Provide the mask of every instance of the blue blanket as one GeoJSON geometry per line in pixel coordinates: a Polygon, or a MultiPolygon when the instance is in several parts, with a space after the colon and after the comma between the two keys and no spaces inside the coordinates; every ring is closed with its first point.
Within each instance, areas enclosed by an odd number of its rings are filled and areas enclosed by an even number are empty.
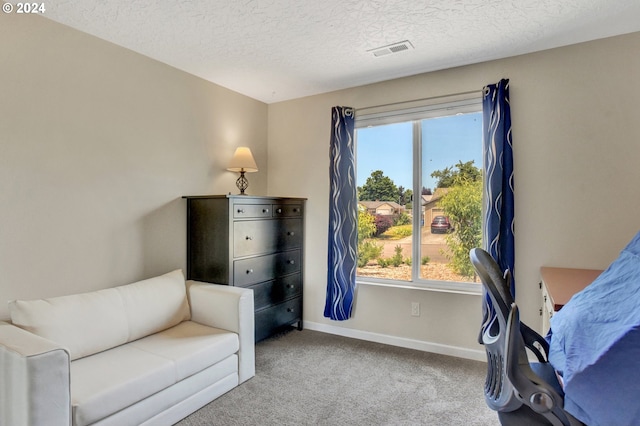
{"type": "Polygon", "coordinates": [[[623,250],[620,255],[594,282],[578,293],[551,319],[550,346],[550,362],[562,375],[565,386],[565,408],[577,418],[590,426],[640,425],[640,231],[623,250]]]}

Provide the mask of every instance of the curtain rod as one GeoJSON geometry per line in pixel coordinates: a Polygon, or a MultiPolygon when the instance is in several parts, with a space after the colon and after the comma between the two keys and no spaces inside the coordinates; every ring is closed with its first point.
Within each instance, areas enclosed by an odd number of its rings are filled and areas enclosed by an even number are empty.
{"type": "Polygon", "coordinates": [[[360,108],[353,108],[357,112],[361,112],[366,110],[397,105],[403,104],[407,104],[415,102],[428,101],[435,100],[443,98],[452,98],[450,97],[469,95],[477,93],[483,93],[483,89],[444,95],[425,98],[411,100],[405,101],[394,102],[386,104],[371,106],[364,107],[360,108]]]}

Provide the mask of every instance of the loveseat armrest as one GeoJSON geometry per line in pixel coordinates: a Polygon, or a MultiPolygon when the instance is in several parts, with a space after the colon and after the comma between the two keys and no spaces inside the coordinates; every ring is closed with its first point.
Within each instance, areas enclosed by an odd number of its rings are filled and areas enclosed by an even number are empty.
{"type": "Polygon", "coordinates": [[[239,287],[207,283],[189,280],[187,284],[191,313],[191,320],[198,323],[238,333],[239,337],[239,349],[238,353],[239,361],[239,382],[242,383],[255,375],[255,340],[254,305],[253,290],[239,287]]]}
{"type": "Polygon", "coordinates": [[[0,321],[0,425],[71,425],[70,378],[70,360],[68,351],[59,345],[6,322],[0,321]]]}

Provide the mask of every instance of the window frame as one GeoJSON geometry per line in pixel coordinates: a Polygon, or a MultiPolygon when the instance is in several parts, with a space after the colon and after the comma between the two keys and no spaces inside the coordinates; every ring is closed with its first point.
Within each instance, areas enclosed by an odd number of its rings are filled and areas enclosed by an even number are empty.
{"type": "MultiPolygon", "coordinates": [[[[357,130],[361,128],[398,123],[412,122],[413,130],[413,194],[421,194],[422,186],[422,120],[460,114],[482,112],[482,91],[475,91],[455,95],[438,97],[414,101],[396,103],[367,108],[357,109],[355,114],[356,152],[358,149],[357,130]]],[[[405,281],[383,278],[368,277],[356,275],[356,284],[427,290],[442,292],[470,294],[482,294],[482,286],[478,283],[433,280],[429,280],[420,278],[420,262],[412,261],[411,281],[405,281]]],[[[420,220],[412,220],[412,259],[420,259],[420,220]]],[[[414,212],[421,212],[421,196],[414,196],[412,202],[412,208],[414,212]]],[[[483,176],[483,198],[485,193],[484,164],[480,165],[483,176]]],[[[484,202],[482,202],[482,230],[486,225],[484,218],[484,202]]],[[[482,157],[484,163],[484,137],[482,137],[482,157]]]]}

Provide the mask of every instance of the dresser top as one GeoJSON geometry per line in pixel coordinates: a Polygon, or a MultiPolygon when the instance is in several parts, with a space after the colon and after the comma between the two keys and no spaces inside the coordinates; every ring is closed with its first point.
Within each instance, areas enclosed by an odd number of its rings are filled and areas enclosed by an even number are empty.
{"type": "Polygon", "coordinates": [[[181,198],[190,199],[220,199],[225,198],[230,199],[241,200],[245,199],[247,200],[251,199],[276,200],[282,200],[286,199],[291,200],[307,200],[307,198],[295,197],[270,196],[254,195],[227,194],[226,194],[220,194],[216,195],[202,195],[184,196],[181,198]]]}

